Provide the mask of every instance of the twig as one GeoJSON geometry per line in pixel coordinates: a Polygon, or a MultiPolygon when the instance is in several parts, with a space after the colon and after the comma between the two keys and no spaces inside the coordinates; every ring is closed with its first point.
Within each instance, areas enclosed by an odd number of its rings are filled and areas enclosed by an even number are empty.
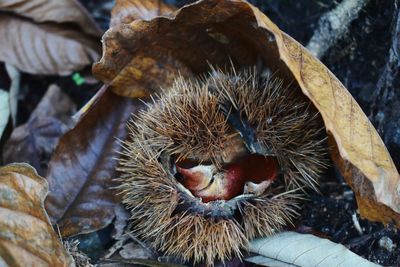
{"type": "Polygon", "coordinates": [[[352,220],[355,228],[361,236],[363,233],[363,231],[361,227],[356,213],[353,213],[352,216],[352,220]]]}
{"type": "Polygon", "coordinates": [[[108,249],[108,251],[106,255],[105,254],[104,259],[108,259],[112,257],[115,253],[123,247],[125,242],[128,238],[128,236],[127,236],[123,238],[125,239],[121,239],[114,243],[110,249],[108,249]]]}
{"type": "Polygon", "coordinates": [[[21,74],[19,70],[15,67],[10,64],[6,63],[5,65],[9,78],[10,76],[11,84],[9,90],[9,103],[13,125],[15,128],[16,126],[17,111],[18,101],[18,96],[20,89],[21,78],[21,74]]]}
{"type": "Polygon", "coordinates": [[[307,43],[307,47],[311,52],[314,55],[318,58],[321,58],[329,48],[336,44],[337,41],[345,35],[352,21],[358,18],[359,12],[365,7],[369,0],[344,0],[339,4],[332,10],[324,14],[319,20],[318,27],[315,31],[308,44],[307,43]]]}

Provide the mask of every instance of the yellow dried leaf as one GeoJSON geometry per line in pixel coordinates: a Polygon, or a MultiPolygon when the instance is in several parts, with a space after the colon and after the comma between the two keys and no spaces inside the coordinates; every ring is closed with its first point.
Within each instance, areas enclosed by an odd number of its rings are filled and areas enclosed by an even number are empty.
{"type": "Polygon", "coordinates": [[[356,195],[361,216],[371,220],[386,223],[394,222],[400,227],[400,176],[385,145],[375,129],[358,104],[340,81],[317,59],[307,50],[296,41],[282,31],[257,9],[252,7],[259,26],[273,33],[279,49],[280,56],[295,77],[303,92],[312,101],[323,117],[327,132],[331,135],[332,157],[347,182],[352,188],[356,195]]]}
{"type": "Polygon", "coordinates": [[[166,4],[160,0],[148,0],[144,1],[140,0],[116,0],[115,5],[112,10],[111,15],[111,19],[110,23],[111,27],[124,23],[126,24],[131,22],[137,19],[150,20],[158,16],[167,16],[174,12],[176,8],[172,6],[166,4]]]}
{"type": "Polygon", "coordinates": [[[0,168],[0,266],[47,266],[51,267],[64,266],[74,266],[73,260],[67,253],[57,235],[54,231],[44,208],[44,200],[48,191],[48,185],[44,178],[40,177],[33,168],[26,164],[13,164],[0,168]]]}

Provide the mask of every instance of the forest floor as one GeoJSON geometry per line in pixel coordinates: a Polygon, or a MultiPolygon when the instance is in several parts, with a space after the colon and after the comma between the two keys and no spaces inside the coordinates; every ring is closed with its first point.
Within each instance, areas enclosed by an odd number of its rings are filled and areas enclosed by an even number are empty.
{"type": "MultiPolygon", "coordinates": [[[[396,30],[400,8],[397,0],[384,1],[370,0],[360,12],[359,16],[349,26],[344,36],[325,52],[320,60],[341,80],[361,106],[381,135],[399,169],[400,163],[400,93],[399,65],[400,45],[400,34],[396,30]]],[[[354,252],[371,261],[386,266],[400,266],[400,233],[394,226],[386,226],[361,219],[357,209],[357,204],[353,193],[336,170],[332,169],[331,172],[321,184],[321,192],[311,194],[302,211],[301,215],[296,222],[294,230],[305,233],[312,233],[342,244],[354,252]]],[[[273,0],[253,0],[252,2],[270,17],[281,29],[306,46],[318,26],[318,22],[321,16],[335,7],[340,1],[321,0],[317,1],[273,0]]],[[[43,76],[22,74],[17,125],[25,123],[49,86],[54,83],[72,98],[77,107],[82,107],[96,92],[102,86],[98,82],[78,84],[73,76],[43,76]]],[[[109,227],[92,234],[80,236],[81,247],[93,257],[97,258],[114,244],[110,236],[113,227],[109,227]]],[[[102,29],[106,30],[108,26],[113,0],[80,0],[85,6],[102,29]]],[[[2,64],[0,70],[0,86],[9,82],[2,64]]],[[[169,0],[168,3],[181,6],[190,2],[185,0],[169,0]]],[[[78,74],[83,77],[90,77],[90,66],[78,74]]],[[[46,159],[42,159],[45,169],[46,159]]]]}

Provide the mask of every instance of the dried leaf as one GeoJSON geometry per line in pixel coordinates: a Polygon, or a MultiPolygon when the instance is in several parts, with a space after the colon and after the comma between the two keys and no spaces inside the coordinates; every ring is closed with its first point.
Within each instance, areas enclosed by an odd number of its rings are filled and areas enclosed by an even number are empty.
{"type": "Polygon", "coordinates": [[[368,267],[381,266],[365,259],[352,252],[342,245],[333,242],[327,239],[321,238],[308,234],[301,234],[294,232],[283,232],[273,236],[255,240],[250,243],[250,252],[262,255],[248,258],[245,260],[263,266],[333,266],[351,266],[368,267]]]}
{"type": "Polygon", "coordinates": [[[150,259],[154,256],[152,254],[141,246],[132,242],[124,245],[119,253],[123,259],[150,259]]]}
{"type": "Polygon", "coordinates": [[[12,12],[21,16],[31,19],[36,22],[42,23],[43,22],[70,23],[78,25],[82,31],[90,35],[97,36],[101,36],[101,31],[85,9],[78,1],[74,0],[2,0],[0,3],[0,11],[12,12]]]}
{"type": "Polygon", "coordinates": [[[326,67],[301,45],[290,37],[282,32],[264,15],[257,13],[260,25],[273,32],[277,42],[281,58],[287,65],[299,84],[304,94],[308,96],[317,108],[323,117],[326,129],[331,134],[332,157],[348,183],[352,188],[356,195],[361,216],[374,221],[380,221],[384,223],[389,223],[393,222],[400,226],[400,176],[387,149],[379,135],[358,104],[343,85],[326,67]]]}
{"type": "Polygon", "coordinates": [[[124,206],[121,204],[115,207],[115,220],[113,224],[114,226],[112,237],[116,240],[120,240],[124,238],[123,236],[125,232],[126,226],[127,228],[129,218],[130,216],[129,212],[125,210],[124,206]]]}
{"type": "MultiPolygon", "coordinates": [[[[190,71],[182,64],[169,55],[163,55],[153,51],[157,50],[148,49],[130,61],[110,67],[112,68],[116,68],[115,71],[110,69],[108,70],[103,69],[103,65],[101,64],[94,65],[93,71],[96,78],[101,80],[110,87],[113,92],[121,96],[133,98],[137,98],[149,96],[153,92],[157,92],[160,87],[167,87],[171,85],[175,77],[180,73],[186,76],[190,76],[190,71]]],[[[129,52],[118,48],[113,53],[119,57],[125,55],[128,60],[129,58],[129,52]]],[[[113,34],[113,32],[107,32],[106,36],[108,33],[113,34]]],[[[107,61],[103,63],[107,66],[107,61]]]]}
{"type": "Polygon", "coordinates": [[[28,163],[36,168],[40,175],[44,175],[47,168],[47,163],[60,137],[68,130],[67,126],[57,119],[47,117],[34,120],[27,123],[14,129],[9,139],[4,146],[3,159],[5,163],[22,162],[28,163]]]}
{"type": "Polygon", "coordinates": [[[46,207],[53,222],[58,224],[63,236],[70,236],[83,233],[88,233],[102,228],[110,224],[115,215],[115,208],[119,201],[118,197],[112,188],[116,184],[111,180],[115,177],[116,159],[117,153],[120,149],[117,138],[123,140],[127,137],[126,122],[132,113],[142,107],[142,102],[122,98],[103,88],[91,103],[80,119],[76,126],[62,137],[51,159],[47,176],[50,192],[46,202],[46,207]]]}
{"type": "Polygon", "coordinates": [[[98,59],[100,44],[96,39],[86,36],[81,32],[71,27],[50,23],[36,24],[29,20],[8,14],[1,13],[0,20],[0,53],[0,61],[4,61],[16,67],[20,70],[28,73],[37,74],[54,74],[67,75],[88,65],[98,59]]]}
{"type": "Polygon", "coordinates": [[[149,21],[138,20],[131,23],[117,26],[109,30],[103,37],[103,56],[100,62],[96,63],[93,69],[95,76],[110,86],[117,94],[133,97],[148,95],[169,83],[160,83],[155,75],[162,73],[167,79],[180,70],[184,76],[203,74],[209,70],[209,64],[220,66],[234,65],[240,67],[255,65],[258,59],[262,60],[264,65],[286,80],[297,82],[303,93],[309,97],[321,114],[332,143],[332,156],[356,194],[361,215],[371,220],[387,223],[394,221],[400,227],[400,177],[387,150],[375,129],[347,90],[333,74],[319,61],[297,42],[283,32],[256,8],[244,1],[224,0],[203,0],[178,10],[172,18],[157,17],[149,21]],[[165,70],[158,65],[167,66],[165,70]]]}
{"type": "Polygon", "coordinates": [[[38,176],[34,169],[26,164],[13,164],[0,168],[0,266],[9,266],[74,266],[72,259],[67,253],[57,235],[50,224],[49,219],[44,208],[44,200],[48,191],[48,187],[46,182],[42,177],[38,176]]]}
{"type": "Polygon", "coordinates": [[[113,9],[112,8],[110,26],[112,27],[116,26],[120,24],[126,24],[138,19],[150,20],[158,16],[168,16],[177,9],[172,6],[166,4],[160,0],[149,0],[145,1],[139,0],[117,0],[113,9]]]}
{"type": "MultiPolygon", "coordinates": [[[[130,59],[131,49],[133,44],[126,43],[126,48],[116,47],[111,51],[105,48],[114,44],[103,44],[103,53],[107,53],[110,56],[118,57],[122,61],[117,65],[107,66],[107,61],[94,65],[93,71],[96,78],[100,79],[108,85],[116,94],[127,97],[135,98],[148,96],[150,92],[158,91],[161,86],[167,87],[171,85],[175,77],[180,73],[187,76],[191,75],[189,70],[177,60],[167,54],[159,53],[158,49],[154,50],[150,49],[140,52],[138,57],[130,59]]],[[[122,31],[123,27],[128,30],[125,34],[129,35],[135,33],[129,30],[131,28],[123,25],[136,20],[149,20],[159,15],[166,16],[171,16],[175,8],[157,0],[144,1],[138,0],[127,0],[129,1],[118,0],[112,11],[111,25],[116,26],[122,31]]]]}
{"type": "Polygon", "coordinates": [[[49,86],[47,91],[39,103],[31,114],[29,119],[30,121],[34,120],[38,118],[43,118],[48,117],[55,118],[65,123],[65,124],[69,124],[71,115],[76,112],[76,105],[68,95],[62,91],[60,87],[54,84],[49,86]]]}
{"type": "Polygon", "coordinates": [[[186,265],[175,264],[173,263],[168,263],[160,262],[155,260],[139,259],[131,259],[127,260],[111,260],[103,261],[105,262],[98,265],[101,267],[112,267],[110,266],[117,267],[123,267],[136,266],[157,267],[186,267],[186,265]]]}
{"type": "Polygon", "coordinates": [[[63,93],[60,88],[55,85],[51,85],[39,104],[32,113],[27,123],[14,129],[10,137],[5,144],[3,154],[3,159],[5,163],[20,162],[28,163],[34,167],[40,175],[45,175],[49,159],[57,144],[60,137],[69,129],[68,124],[70,121],[69,117],[75,111],[75,105],[69,97],[63,93]]]}

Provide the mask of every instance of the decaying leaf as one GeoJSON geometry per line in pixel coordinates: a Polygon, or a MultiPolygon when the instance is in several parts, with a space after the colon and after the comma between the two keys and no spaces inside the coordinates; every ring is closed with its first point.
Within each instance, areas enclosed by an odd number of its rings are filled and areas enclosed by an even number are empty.
{"type": "Polygon", "coordinates": [[[55,118],[68,125],[71,121],[71,117],[76,111],[76,105],[68,95],[62,91],[62,90],[57,84],[51,84],[44,95],[41,100],[31,114],[29,120],[33,120],[39,118],[43,118],[48,117],[55,118]]]}
{"type": "Polygon", "coordinates": [[[209,65],[226,66],[231,63],[238,68],[255,65],[260,58],[264,65],[287,80],[293,80],[321,113],[332,145],[332,156],[345,178],[356,194],[361,215],[371,220],[386,223],[394,222],[400,227],[400,177],[385,146],[374,128],[350,94],[335,76],[319,61],[297,42],[283,32],[256,8],[244,1],[222,0],[204,0],[178,10],[172,18],[158,17],[149,21],[137,20],[130,23],[118,25],[108,31],[103,37],[103,56],[100,62],[95,64],[93,69],[95,76],[107,84],[116,94],[132,97],[146,96],[160,90],[179,71],[184,77],[203,74],[210,70],[209,65]]]}
{"type": "Polygon", "coordinates": [[[10,138],[6,141],[3,152],[3,160],[5,163],[20,162],[28,163],[33,166],[40,175],[45,175],[49,159],[57,144],[60,137],[68,130],[71,123],[70,117],[76,109],[75,105],[69,97],[61,91],[59,87],[55,85],[51,85],[42,99],[29,118],[28,122],[14,129],[10,138]]]}
{"type": "Polygon", "coordinates": [[[96,41],[86,38],[78,31],[71,30],[52,24],[43,24],[37,25],[27,20],[10,15],[2,14],[0,18],[0,34],[4,37],[0,39],[0,60],[10,63],[22,71],[34,74],[56,74],[65,75],[90,64],[98,58],[98,49],[99,45],[96,41]]]}
{"type": "Polygon", "coordinates": [[[0,11],[5,11],[14,13],[39,23],[45,22],[68,23],[76,24],[84,33],[95,36],[101,36],[101,31],[85,9],[83,7],[77,0],[2,0],[0,3],[0,11]]]}
{"type": "Polygon", "coordinates": [[[34,74],[54,74],[67,75],[88,65],[98,59],[100,44],[95,36],[94,23],[84,26],[83,23],[89,20],[82,12],[77,12],[78,9],[69,7],[60,3],[57,5],[58,1],[48,1],[41,0],[37,1],[9,1],[1,2],[0,6],[0,10],[13,11],[17,13],[17,15],[10,13],[0,12],[0,25],[0,61],[4,61],[15,66],[22,71],[34,74]],[[84,30],[80,30],[66,25],[47,21],[65,22],[70,22],[74,19],[82,18],[77,23],[93,35],[85,34],[84,30]],[[31,18],[37,21],[46,21],[45,23],[37,23],[32,20],[22,17],[21,15],[31,18]],[[65,11],[67,15],[59,15],[65,11]]]}
{"type": "Polygon", "coordinates": [[[143,106],[140,101],[123,98],[116,95],[104,87],[95,97],[90,106],[86,107],[76,126],[62,137],[50,161],[47,179],[49,183],[50,193],[46,200],[46,208],[53,222],[59,224],[62,236],[70,236],[78,234],[91,232],[102,228],[110,224],[115,215],[115,207],[119,202],[119,198],[113,189],[115,185],[112,180],[115,176],[116,161],[117,153],[120,149],[117,139],[125,140],[127,133],[125,124],[131,114],[143,106]]]}
{"type": "Polygon", "coordinates": [[[44,200],[48,191],[48,187],[46,181],[36,173],[34,169],[26,164],[13,164],[0,168],[0,266],[15,266],[19,267],[32,266],[75,266],[72,259],[67,253],[57,235],[54,231],[44,208],[44,200]]]}
{"type": "Polygon", "coordinates": [[[124,259],[120,260],[108,260],[103,262],[105,263],[100,263],[99,266],[102,267],[124,267],[135,266],[156,267],[188,267],[185,265],[176,264],[172,263],[168,263],[160,262],[156,260],[138,259],[131,259],[127,260],[124,259]]]}
{"type": "Polygon", "coordinates": [[[28,163],[34,167],[40,175],[44,175],[47,168],[47,163],[59,139],[68,129],[68,127],[60,121],[54,118],[48,117],[42,117],[28,122],[14,129],[9,139],[6,141],[3,152],[3,159],[4,163],[22,162],[28,163]]]}
{"type": "Polygon", "coordinates": [[[128,224],[129,216],[130,216],[122,204],[115,206],[115,220],[113,224],[114,226],[112,236],[115,240],[119,240],[124,239],[123,235],[124,235],[126,228],[128,224]]]}
{"type": "MultiPolygon", "coordinates": [[[[162,45],[157,49],[146,49],[138,52],[137,57],[130,57],[135,45],[127,42],[124,49],[117,48],[120,44],[116,43],[116,50],[113,50],[113,56],[120,58],[126,56],[124,60],[117,65],[107,65],[116,63],[109,61],[102,61],[105,57],[101,60],[101,64],[95,64],[94,69],[95,75],[108,85],[114,93],[122,96],[135,98],[147,96],[149,92],[157,92],[161,86],[169,87],[178,73],[187,76],[191,75],[190,70],[186,66],[164,51],[158,51],[162,49],[162,45]]],[[[159,15],[166,16],[172,16],[172,12],[175,10],[172,6],[168,6],[157,0],[145,1],[133,0],[127,1],[117,1],[115,6],[112,11],[111,24],[123,28],[131,28],[126,24],[140,19],[149,20],[159,15]]],[[[103,43],[103,53],[109,53],[109,51],[103,43]]],[[[109,30],[110,35],[120,34],[109,30]]],[[[129,29],[125,34],[134,34],[129,29]]],[[[127,40],[132,39],[128,37],[127,40]]]]}
{"type": "Polygon", "coordinates": [[[124,245],[119,253],[122,258],[127,259],[150,259],[154,256],[151,254],[141,246],[132,242],[124,245]]]}
{"type": "Polygon", "coordinates": [[[110,26],[113,27],[120,24],[127,24],[137,19],[150,20],[158,16],[167,16],[171,14],[176,8],[172,6],[166,4],[162,1],[158,0],[149,0],[145,1],[131,0],[117,0],[112,10],[110,26]]]}
{"type": "Polygon", "coordinates": [[[253,256],[245,260],[263,266],[301,266],[305,267],[310,266],[346,266],[373,267],[381,266],[365,259],[352,252],[342,245],[333,242],[327,239],[321,238],[308,234],[301,234],[294,232],[282,232],[270,237],[255,240],[250,243],[250,252],[258,254],[261,256],[253,256]]]}

